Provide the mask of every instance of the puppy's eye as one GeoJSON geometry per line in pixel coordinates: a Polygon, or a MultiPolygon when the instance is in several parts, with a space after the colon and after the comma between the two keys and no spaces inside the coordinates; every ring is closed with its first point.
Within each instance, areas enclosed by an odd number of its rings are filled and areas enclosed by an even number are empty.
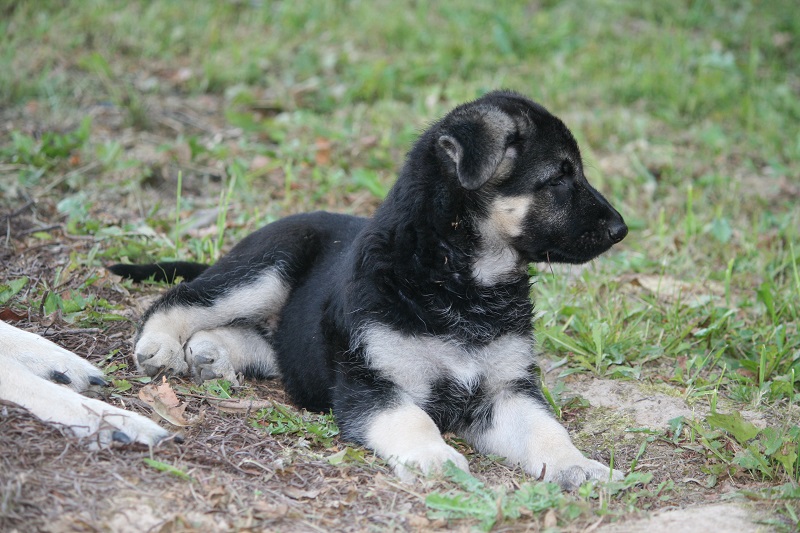
{"type": "Polygon", "coordinates": [[[548,185],[554,187],[563,185],[568,177],[572,176],[574,169],[573,165],[568,161],[564,160],[561,165],[559,174],[553,177],[548,181],[548,185]]]}

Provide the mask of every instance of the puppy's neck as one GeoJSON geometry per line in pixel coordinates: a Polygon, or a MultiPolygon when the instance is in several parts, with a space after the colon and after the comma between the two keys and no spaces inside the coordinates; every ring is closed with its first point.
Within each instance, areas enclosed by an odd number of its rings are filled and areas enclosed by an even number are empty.
{"type": "Polygon", "coordinates": [[[520,237],[524,231],[524,221],[532,203],[528,196],[506,196],[493,199],[488,206],[486,215],[476,219],[474,224],[477,229],[479,243],[476,247],[472,265],[472,274],[476,282],[484,286],[491,286],[501,282],[515,281],[526,275],[526,263],[512,245],[513,239],[520,237]]]}

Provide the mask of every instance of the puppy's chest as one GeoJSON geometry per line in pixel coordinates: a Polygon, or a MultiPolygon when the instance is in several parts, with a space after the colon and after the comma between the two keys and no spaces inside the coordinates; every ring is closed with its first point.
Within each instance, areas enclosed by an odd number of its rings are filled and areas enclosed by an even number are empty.
{"type": "Polygon", "coordinates": [[[382,325],[370,325],[361,337],[367,366],[392,382],[417,402],[423,403],[429,400],[441,383],[445,382],[468,395],[480,389],[483,393],[501,389],[505,384],[527,376],[534,361],[531,339],[526,335],[507,334],[481,346],[466,346],[431,335],[407,335],[382,325]]]}

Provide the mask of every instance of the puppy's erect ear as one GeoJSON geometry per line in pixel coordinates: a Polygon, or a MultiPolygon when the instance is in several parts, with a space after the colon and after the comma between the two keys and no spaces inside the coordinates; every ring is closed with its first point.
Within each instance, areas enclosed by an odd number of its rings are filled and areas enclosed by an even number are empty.
{"type": "Polygon", "coordinates": [[[447,129],[447,133],[441,135],[438,140],[438,144],[455,164],[458,180],[463,187],[469,190],[476,190],[485,184],[495,173],[506,154],[505,146],[507,137],[513,127],[513,123],[508,116],[498,111],[494,110],[490,112],[484,112],[463,121],[458,121],[447,129]]]}

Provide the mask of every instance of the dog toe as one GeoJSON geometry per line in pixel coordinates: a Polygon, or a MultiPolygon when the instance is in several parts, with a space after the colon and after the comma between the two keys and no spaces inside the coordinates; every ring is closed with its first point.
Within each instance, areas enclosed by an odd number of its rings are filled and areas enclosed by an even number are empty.
{"type": "Polygon", "coordinates": [[[201,384],[205,381],[215,379],[225,379],[238,386],[235,370],[223,342],[212,332],[202,331],[194,335],[187,343],[184,349],[185,356],[193,379],[197,384],[201,384]]]}
{"type": "Polygon", "coordinates": [[[427,476],[435,475],[442,472],[446,463],[450,462],[458,468],[469,473],[469,463],[464,456],[451,447],[443,443],[436,443],[411,450],[402,457],[397,457],[390,461],[394,466],[395,473],[403,482],[411,482],[418,479],[418,473],[427,476]]]}
{"type": "Polygon", "coordinates": [[[66,385],[70,385],[72,382],[72,380],[66,373],[54,370],[50,374],[50,380],[56,383],[66,385]]]}
{"type": "Polygon", "coordinates": [[[182,346],[176,339],[168,335],[157,334],[143,336],[137,343],[135,350],[135,359],[138,369],[149,376],[154,376],[162,372],[172,375],[182,375],[187,372],[188,366],[184,359],[182,346]]]}
{"type": "Polygon", "coordinates": [[[94,376],[90,376],[88,380],[90,385],[105,387],[109,385],[109,384],[103,377],[96,375],[92,375],[94,376]]]}

